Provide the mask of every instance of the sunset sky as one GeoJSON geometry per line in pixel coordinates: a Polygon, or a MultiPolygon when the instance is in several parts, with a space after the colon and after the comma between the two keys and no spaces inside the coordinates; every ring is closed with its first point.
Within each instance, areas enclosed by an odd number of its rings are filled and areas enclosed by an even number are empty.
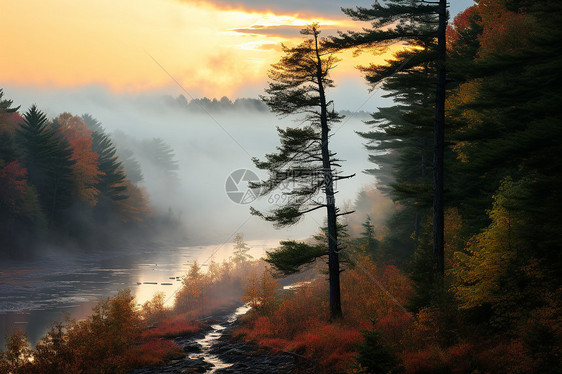
{"type": "MultiPolygon", "coordinates": [[[[320,0],[306,1],[251,1],[159,0],[99,0],[92,2],[69,0],[55,0],[51,1],[29,0],[14,1],[0,0],[0,36],[5,42],[4,52],[0,63],[0,82],[9,96],[9,87],[41,90],[50,89],[73,89],[89,86],[100,87],[114,93],[163,92],[179,94],[177,86],[163,70],[169,72],[192,96],[222,97],[254,96],[264,91],[267,68],[279,58],[281,42],[298,42],[300,28],[313,21],[319,22],[326,33],[365,26],[351,20],[340,11],[340,7],[368,6],[373,2],[364,0],[344,1],[320,0]]],[[[381,57],[364,55],[357,59],[345,58],[335,73],[336,82],[351,79],[360,82],[361,78],[353,66],[381,57]]],[[[452,15],[472,4],[472,0],[453,0],[452,15]]]]}

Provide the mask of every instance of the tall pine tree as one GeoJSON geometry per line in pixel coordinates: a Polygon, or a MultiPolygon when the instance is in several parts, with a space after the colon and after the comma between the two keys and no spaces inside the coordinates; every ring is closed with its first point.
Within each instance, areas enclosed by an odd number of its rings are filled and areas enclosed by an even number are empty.
{"type": "MultiPolygon", "coordinates": [[[[320,32],[317,24],[313,24],[300,32],[309,37],[295,48],[283,47],[284,54],[280,62],[274,65],[269,74],[270,82],[263,99],[273,112],[283,116],[294,114],[301,115],[304,125],[299,128],[278,129],[281,141],[278,153],[268,154],[265,161],[255,160],[256,167],[270,172],[269,180],[253,185],[263,189],[262,193],[267,194],[280,186],[287,184],[292,188],[284,193],[288,198],[288,203],[265,214],[252,209],[252,212],[279,226],[293,225],[305,214],[312,211],[325,208],[327,213],[330,296],[330,310],[332,319],[341,318],[339,249],[338,244],[337,221],[338,212],[335,202],[334,181],[350,177],[335,174],[334,168],[340,165],[329,150],[328,142],[331,125],[343,118],[334,111],[332,102],[326,98],[326,89],[334,85],[329,75],[338,60],[332,51],[326,47],[326,41],[318,36],[320,32]],[[317,196],[318,191],[325,191],[323,200],[317,196]]],[[[299,243],[290,242],[279,250],[294,252],[299,243]]]]}
{"type": "MultiPolygon", "coordinates": [[[[340,33],[339,37],[333,39],[333,45],[339,48],[356,48],[360,51],[368,49],[383,51],[391,44],[402,43],[408,47],[393,56],[386,64],[373,64],[360,68],[369,83],[375,86],[384,80],[383,88],[390,90],[392,97],[399,103],[405,103],[406,107],[400,107],[392,113],[375,114],[373,125],[381,121],[388,123],[396,113],[405,109],[410,116],[409,120],[405,115],[395,124],[390,125],[382,134],[364,134],[368,139],[383,141],[379,147],[388,146],[392,149],[398,144],[394,140],[408,140],[412,150],[419,149],[419,155],[421,176],[415,179],[425,179],[425,174],[427,159],[426,151],[429,146],[433,146],[433,238],[434,253],[437,267],[442,274],[444,270],[443,213],[444,131],[445,79],[445,58],[446,54],[445,35],[448,14],[445,0],[434,1],[412,0],[389,0],[382,3],[377,2],[370,8],[342,9],[355,20],[370,22],[372,27],[359,32],[340,33]],[[433,141],[428,141],[429,135],[426,130],[421,137],[419,131],[428,128],[428,122],[433,125],[433,141]],[[428,109],[434,107],[432,116],[428,114],[428,109]]],[[[395,193],[423,196],[425,189],[413,188],[403,183],[394,186],[395,193]]],[[[415,225],[416,237],[419,230],[420,218],[416,212],[415,225]]],[[[401,153],[406,156],[407,150],[402,149],[401,153]]],[[[408,162],[401,165],[412,165],[408,162]]]]}

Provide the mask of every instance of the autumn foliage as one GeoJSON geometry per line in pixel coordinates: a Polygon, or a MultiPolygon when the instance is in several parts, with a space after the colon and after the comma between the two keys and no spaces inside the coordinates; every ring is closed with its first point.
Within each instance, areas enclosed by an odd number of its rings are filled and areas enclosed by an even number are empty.
{"type": "MultiPolygon", "coordinates": [[[[396,107],[382,108],[372,116],[376,131],[365,134],[378,168],[372,169],[384,191],[395,201],[391,218],[357,238],[357,224],[351,237],[344,236],[344,224],[337,237],[342,241],[341,297],[344,318],[330,321],[325,264],[319,262],[298,285],[284,289],[263,262],[252,262],[242,236],[237,236],[237,252],[233,262],[210,263],[206,272],[195,262],[184,278],[172,309],[165,308],[160,294],[139,308],[128,291],[101,302],[87,319],[56,324],[33,350],[21,331],[8,338],[5,352],[0,353],[0,371],[18,373],[87,373],[90,367],[102,372],[121,372],[146,364],[157,364],[183,353],[167,338],[196,332],[205,326],[199,319],[215,311],[245,302],[252,308],[232,335],[276,352],[290,352],[303,366],[302,371],[324,373],[560,373],[562,353],[562,240],[560,200],[562,196],[562,124],[560,120],[562,53],[560,49],[562,4],[554,1],[481,0],[451,21],[447,33],[446,154],[445,273],[437,272],[432,251],[431,164],[435,54],[433,35],[411,36],[411,22],[420,24],[422,35],[432,20],[414,12],[432,7],[434,2],[391,1],[389,7],[379,1],[373,9],[359,8],[353,18],[363,19],[378,13],[380,22],[403,33],[399,40],[419,42],[416,48],[404,49],[394,56],[401,59],[361,69],[370,76],[370,84],[387,75],[381,87],[396,99],[396,107]]],[[[104,177],[98,155],[92,151],[92,134],[81,119],[64,112],[52,123],[33,106],[22,118],[0,94],[0,241],[9,242],[14,232],[33,233],[32,229],[61,224],[71,206],[98,208],[101,201],[111,207],[108,222],[143,227],[151,212],[144,189],[117,176],[112,197],[105,196],[97,180],[104,177]]],[[[363,195],[356,204],[371,214],[370,201],[363,195]]],[[[384,39],[386,30],[375,30],[371,36],[384,39]]],[[[168,148],[158,140],[155,145],[170,157],[168,148]]],[[[177,169],[172,162],[167,175],[177,169]]],[[[363,227],[370,228],[370,218],[363,227]]]]}
{"type": "Polygon", "coordinates": [[[141,334],[141,337],[145,340],[156,338],[169,338],[196,333],[202,329],[204,325],[198,321],[190,319],[188,315],[184,315],[172,316],[160,321],[157,325],[148,329],[141,334]]]}
{"type": "Polygon", "coordinates": [[[0,208],[0,250],[2,254],[15,257],[24,256],[47,244],[53,244],[59,247],[89,249],[105,248],[127,236],[136,237],[147,231],[145,223],[153,218],[147,191],[128,180],[112,140],[98,121],[87,115],[80,117],[64,112],[51,120],[34,105],[21,116],[12,105],[12,101],[3,99],[3,91],[0,89],[0,208]]]}
{"type": "Polygon", "coordinates": [[[196,262],[184,278],[184,285],[177,294],[175,306],[171,308],[164,307],[164,295],[160,293],[155,294],[152,299],[145,302],[142,306],[137,304],[130,290],[123,291],[113,297],[101,301],[94,307],[91,315],[85,319],[77,321],[68,320],[64,323],[56,323],[32,350],[23,332],[17,331],[7,339],[6,352],[0,351],[0,372],[27,373],[55,373],[59,374],[90,373],[124,373],[137,367],[163,364],[167,361],[185,356],[183,350],[170,339],[180,336],[187,336],[195,334],[206,328],[207,324],[199,319],[218,310],[229,309],[240,303],[246,271],[257,273],[263,270],[264,266],[262,262],[240,261],[225,261],[221,264],[212,262],[207,272],[203,272],[196,262]]]}
{"type": "Polygon", "coordinates": [[[250,261],[246,258],[239,259],[235,257],[228,261],[224,260],[221,264],[211,260],[206,271],[195,261],[183,279],[183,286],[175,296],[174,312],[178,314],[185,314],[195,318],[207,315],[212,311],[222,309],[240,304],[244,293],[244,289],[252,275],[258,273],[264,269],[264,263],[260,261],[250,261]]]}
{"type": "Polygon", "coordinates": [[[62,113],[53,121],[59,125],[64,136],[69,142],[72,149],[73,171],[75,186],[75,192],[80,200],[92,206],[96,204],[99,190],[95,187],[102,173],[99,169],[98,154],[92,150],[92,135],[81,117],[73,116],[69,113],[62,113]]]}
{"type": "MultiPolygon", "coordinates": [[[[245,324],[236,331],[238,336],[274,350],[293,352],[311,361],[318,372],[342,372],[354,370],[358,351],[358,346],[363,340],[363,331],[375,329],[383,331],[388,344],[398,346],[412,322],[411,316],[403,311],[397,303],[405,303],[411,290],[407,277],[394,266],[379,267],[366,255],[356,251],[353,255],[356,265],[345,270],[342,274],[342,301],[344,320],[329,322],[327,298],[328,292],[327,283],[321,276],[310,283],[274,295],[267,303],[268,308],[255,308],[245,319],[245,324]],[[387,292],[393,293],[393,299],[388,296],[387,292]]],[[[271,286],[266,282],[257,282],[258,288],[262,287],[262,293],[267,295],[271,286]]],[[[253,287],[247,290],[247,299],[257,292],[253,287]]]]}
{"type": "Polygon", "coordinates": [[[0,206],[17,214],[18,208],[25,203],[27,182],[27,170],[21,167],[19,161],[15,160],[0,168],[0,206]]]}
{"type": "Polygon", "coordinates": [[[31,349],[24,334],[18,331],[8,338],[6,353],[0,353],[0,371],[18,373],[98,373],[102,372],[113,373],[124,373],[136,367],[160,364],[170,359],[185,356],[183,350],[172,341],[165,339],[173,336],[190,334],[199,331],[202,327],[202,323],[182,320],[180,316],[169,320],[164,310],[159,314],[161,319],[156,326],[148,326],[147,314],[155,315],[154,307],[149,311],[137,305],[129,290],[121,292],[113,298],[109,298],[98,303],[89,317],[83,320],[55,324],[47,334],[37,344],[35,348],[31,349]]]}

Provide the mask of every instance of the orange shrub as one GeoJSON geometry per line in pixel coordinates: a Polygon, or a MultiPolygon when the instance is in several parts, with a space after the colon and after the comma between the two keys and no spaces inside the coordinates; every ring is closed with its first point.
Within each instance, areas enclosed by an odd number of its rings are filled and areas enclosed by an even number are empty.
{"type": "Polygon", "coordinates": [[[72,358],[76,368],[90,367],[108,371],[124,371],[123,354],[139,340],[143,325],[139,311],[129,290],[121,291],[116,297],[106,299],[97,305],[92,316],[83,321],[70,324],[66,333],[66,341],[72,352],[72,358]]]}
{"type": "Polygon", "coordinates": [[[152,299],[147,301],[142,305],[141,312],[142,317],[146,325],[150,326],[162,322],[166,317],[168,310],[164,307],[165,300],[163,292],[157,292],[152,298],[152,299]]]}
{"type": "Polygon", "coordinates": [[[353,258],[356,264],[353,268],[349,269],[342,273],[341,282],[342,307],[345,320],[361,326],[365,331],[372,328],[371,321],[375,318],[379,319],[389,315],[401,316],[405,314],[402,308],[396,304],[406,305],[412,291],[409,278],[393,265],[387,266],[378,266],[370,257],[363,253],[354,253],[353,258]]]}

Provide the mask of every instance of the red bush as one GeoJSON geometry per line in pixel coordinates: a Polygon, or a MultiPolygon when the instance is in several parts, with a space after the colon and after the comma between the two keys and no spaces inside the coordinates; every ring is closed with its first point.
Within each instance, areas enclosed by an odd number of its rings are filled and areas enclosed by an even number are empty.
{"type": "Polygon", "coordinates": [[[145,331],[141,334],[141,338],[145,340],[162,337],[167,338],[179,336],[196,333],[202,329],[204,325],[201,321],[197,321],[182,319],[174,319],[172,320],[164,321],[155,327],[149,329],[145,331]]]}
{"type": "Polygon", "coordinates": [[[132,368],[150,365],[162,364],[167,360],[175,358],[183,357],[185,354],[180,346],[169,340],[152,340],[141,345],[134,347],[128,351],[125,357],[125,362],[127,367],[132,368]]]}
{"type": "Polygon", "coordinates": [[[361,342],[363,338],[359,330],[352,327],[338,324],[319,324],[298,335],[293,341],[292,347],[296,352],[313,359],[324,366],[338,372],[342,372],[351,367],[354,361],[357,344],[361,342]]]}

